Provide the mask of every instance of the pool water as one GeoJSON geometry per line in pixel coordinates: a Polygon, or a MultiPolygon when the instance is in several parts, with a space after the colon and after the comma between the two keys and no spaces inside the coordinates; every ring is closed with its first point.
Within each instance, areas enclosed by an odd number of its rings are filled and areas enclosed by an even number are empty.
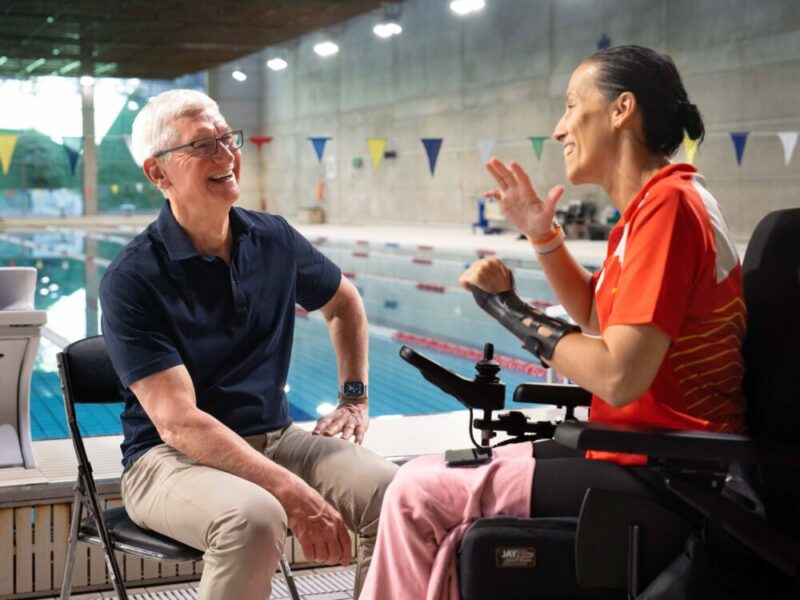
{"type": "MultiPolygon", "coordinates": [[[[397,352],[404,342],[467,378],[474,375],[475,353],[488,341],[495,342],[496,354],[507,356],[514,368],[501,370],[500,377],[507,385],[509,403],[513,389],[521,383],[543,379],[537,362],[520,347],[518,341],[478,308],[470,295],[457,287],[457,277],[476,255],[388,243],[369,246],[362,243],[331,242],[323,239],[311,240],[349,276],[363,297],[370,323],[370,416],[415,415],[458,410],[461,404],[424,380],[416,369],[402,361],[397,352]]],[[[131,232],[102,233],[50,230],[36,233],[0,233],[0,265],[34,266],[39,270],[36,308],[48,310],[48,323],[44,332],[32,381],[31,409],[32,433],[34,440],[68,437],[55,358],[62,345],[99,332],[99,306],[96,289],[107,265],[135,233],[131,232]]],[[[300,312],[296,322],[292,361],[286,385],[292,418],[299,421],[314,420],[337,402],[338,386],[335,357],[323,319],[300,312]]],[[[119,435],[121,405],[78,406],[81,426],[85,435],[119,435]]],[[[505,261],[513,266],[520,295],[545,305],[555,300],[541,273],[534,264],[514,259],[505,261]]]]}

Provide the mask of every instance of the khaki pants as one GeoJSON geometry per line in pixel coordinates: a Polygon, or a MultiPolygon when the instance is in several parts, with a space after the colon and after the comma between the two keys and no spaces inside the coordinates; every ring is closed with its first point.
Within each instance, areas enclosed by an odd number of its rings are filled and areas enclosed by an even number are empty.
{"type": "MultiPolygon", "coordinates": [[[[271,593],[271,580],[283,551],[288,517],[277,499],[260,486],[226,472],[196,463],[172,448],[163,444],[153,448],[135,462],[122,477],[122,495],[128,514],[138,525],[164,534],[193,547],[205,550],[204,567],[199,590],[200,600],[265,600],[271,593]]],[[[359,535],[355,597],[359,594],[371,560],[383,495],[397,467],[364,448],[338,438],[314,436],[294,425],[284,430],[244,438],[249,444],[272,460],[301,477],[341,513],[347,527],[359,535]]]]}

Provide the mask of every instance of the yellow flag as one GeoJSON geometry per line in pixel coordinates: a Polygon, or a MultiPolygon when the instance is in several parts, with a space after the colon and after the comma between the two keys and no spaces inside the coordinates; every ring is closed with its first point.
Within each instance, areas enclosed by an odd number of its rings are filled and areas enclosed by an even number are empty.
{"type": "Polygon", "coordinates": [[[0,163],[2,166],[3,174],[6,175],[9,169],[17,141],[19,137],[19,134],[0,134],[0,163]]]}
{"type": "Polygon", "coordinates": [[[698,145],[697,140],[691,140],[688,136],[684,136],[683,143],[683,147],[686,155],[686,159],[689,164],[694,164],[694,160],[698,145]]]}
{"type": "Polygon", "coordinates": [[[383,158],[386,142],[386,138],[367,138],[366,142],[367,142],[372,159],[374,171],[377,172],[383,158]]]}
{"type": "Polygon", "coordinates": [[[110,189],[112,194],[116,195],[119,191],[119,187],[118,184],[111,184],[110,189]]]}

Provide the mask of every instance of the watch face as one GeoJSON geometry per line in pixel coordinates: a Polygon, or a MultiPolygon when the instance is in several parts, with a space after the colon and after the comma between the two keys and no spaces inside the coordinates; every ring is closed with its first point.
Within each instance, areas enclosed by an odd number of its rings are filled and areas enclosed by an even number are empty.
{"type": "Polygon", "coordinates": [[[365,387],[362,382],[354,381],[348,381],[343,384],[343,395],[347,397],[358,397],[363,396],[365,391],[365,387]]]}

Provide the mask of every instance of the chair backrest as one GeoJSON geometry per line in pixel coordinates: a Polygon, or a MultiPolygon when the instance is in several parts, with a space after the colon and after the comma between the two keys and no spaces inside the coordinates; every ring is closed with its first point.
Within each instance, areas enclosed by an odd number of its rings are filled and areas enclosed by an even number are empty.
{"type": "Polygon", "coordinates": [[[63,392],[68,425],[80,466],[88,466],[88,460],[78,426],[75,408],[75,404],[96,403],[115,403],[124,401],[121,385],[106,350],[105,342],[103,336],[93,336],[73,343],[67,346],[58,354],[57,359],[63,392]]]}
{"type": "Polygon", "coordinates": [[[65,347],[61,353],[63,360],[63,371],[66,376],[65,384],[69,384],[71,399],[72,403],[112,403],[124,401],[119,384],[119,380],[107,352],[103,336],[93,336],[73,343],[65,347]]]}
{"type": "MultiPolygon", "coordinates": [[[[751,434],[761,442],[800,442],[800,316],[800,209],[787,209],[770,213],[758,224],[749,242],[743,265],[744,292],[748,315],[748,329],[743,348],[746,370],[743,386],[748,402],[748,424],[751,434]]],[[[792,528],[800,534],[800,474],[784,469],[761,469],[760,490],[772,520],[780,521],[781,526],[792,528]]]]}

